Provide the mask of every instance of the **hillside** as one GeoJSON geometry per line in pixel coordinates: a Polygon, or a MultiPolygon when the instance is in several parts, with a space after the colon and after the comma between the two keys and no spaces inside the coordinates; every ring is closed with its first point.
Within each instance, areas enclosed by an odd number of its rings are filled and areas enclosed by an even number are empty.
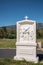
{"type": "Polygon", "coordinates": [[[43,23],[37,23],[37,26],[36,26],[38,30],[43,30],[43,23]]]}
{"type": "MultiPolygon", "coordinates": [[[[8,29],[6,30],[16,30],[16,25],[12,25],[8,26],[4,26],[8,29]]],[[[37,23],[36,28],[40,30],[43,30],[43,23],[37,23]]],[[[2,28],[1,26],[0,28],[2,28]]]]}
{"type": "Polygon", "coordinates": [[[7,30],[16,30],[16,25],[9,25],[11,26],[6,26],[7,30]]]}

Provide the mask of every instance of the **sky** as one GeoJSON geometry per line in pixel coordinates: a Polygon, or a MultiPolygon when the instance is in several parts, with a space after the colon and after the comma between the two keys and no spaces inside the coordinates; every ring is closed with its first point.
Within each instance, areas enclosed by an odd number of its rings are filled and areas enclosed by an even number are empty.
{"type": "Polygon", "coordinates": [[[30,17],[27,19],[32,20],[34,20],[38,23],[43,23],[43,0],[0,0],[0,26],[6,26],[11,25],[15,25],[17,21],[24,20],[25,18],[23,17],[27,16],[30,17]]]}

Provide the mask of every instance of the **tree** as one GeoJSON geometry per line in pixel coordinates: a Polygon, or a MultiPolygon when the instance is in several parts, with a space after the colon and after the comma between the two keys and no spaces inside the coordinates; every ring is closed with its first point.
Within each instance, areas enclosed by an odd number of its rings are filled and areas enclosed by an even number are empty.
{"type": "Polygon", "coordinates": [[[2,27],[2,30],[3,38],[7,38],[7,31],[6,27],[2,27]]]}
{"type": "Polygon", "coordinates": [[[8,38],[12,39],[15,38],[16,38],[16,30],[11,30],[8,34],[8,38]]]}
{"type": "Polygon", "coordinates": [[[37,38],[43,38],[43,30],[37,30],[36,33],[37,34],[37,38]]]}
{"type": "Polygon", "coordinates": [[[1,28],[0,31],[0,38],[3,38],[3,32],[1,28]]]}

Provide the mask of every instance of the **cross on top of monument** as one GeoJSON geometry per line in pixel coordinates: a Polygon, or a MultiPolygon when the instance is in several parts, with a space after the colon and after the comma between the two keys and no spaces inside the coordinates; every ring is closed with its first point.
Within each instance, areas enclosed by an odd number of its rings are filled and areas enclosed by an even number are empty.
{"type": "Polygon", "coordinates": [[[24,17],[25,19],[26,20],[30,17],[26,16],[24,17]]]}

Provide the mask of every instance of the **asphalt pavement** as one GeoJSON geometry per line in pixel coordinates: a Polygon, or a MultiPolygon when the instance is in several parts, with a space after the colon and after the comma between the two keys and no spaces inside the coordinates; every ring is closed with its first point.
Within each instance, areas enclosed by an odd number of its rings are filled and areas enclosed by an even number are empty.
{"type": "Polygon", "coordinates": [[[0,58],[14,58],[14,57],[16,54],[16,49],[0,49],[0,58]]]}

